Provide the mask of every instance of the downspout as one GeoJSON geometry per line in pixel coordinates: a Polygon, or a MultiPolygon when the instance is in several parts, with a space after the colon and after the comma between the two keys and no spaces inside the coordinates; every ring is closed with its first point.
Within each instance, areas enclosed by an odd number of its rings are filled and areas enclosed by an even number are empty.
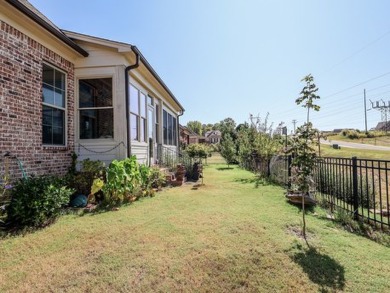
{"type": "Polygon", "coordinates": [[[131,137],[130,122],[130,107],[129,100],[130,96],[129,87],[129,74],[132,69],[135,69],[139,67],[140,59],[140,55],[135,51],[134,50],[132,45],[131,49],[132,49],[136,56],[136,63],[125,68],[125,84],[126,114],[126,120],[127,140],[127,157],[131,157],[131,140],[130,135],[131,137]]]}
{"type": "Polygon", "coordinates": [[[182,109],[180,114],[177,117],[177,141],[179,152],[180,155],[180,130],[179,123],[180,125],[179,117],[183,116],[184,114],[184,109],[182,109]]]}

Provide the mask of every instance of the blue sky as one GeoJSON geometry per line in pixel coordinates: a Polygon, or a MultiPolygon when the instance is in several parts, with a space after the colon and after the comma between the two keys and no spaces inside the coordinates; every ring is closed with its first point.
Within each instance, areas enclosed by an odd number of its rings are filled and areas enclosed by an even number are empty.
{"type": "MultiPolygon", "coordinates": [[[[33,5],[48,17],[60,28],[136,45],[186,109],[181,125],[195,119],[205,123],[215,123],[229,116],[238,123],[249,122],[249,113],[264,119],[269,111],[269,121],[276,125],[283,120],[290,131],[293,127],[292,120],[296,118],[298,126],[305,121],[305,110],[294,103],[303,85],[300,81],[306,74],[312,74],[319,89],[321,111],[311,115],[314,126],[322,130],[338,128],[351,128],[364,129],[364,114],[363,89],[367,90],[367,109],[371,108],[369,100],[378,101],[382,99],[387,103],[390,99],[390,1],[336,0],[235,0],[76,0],[59,1],[47,0],[29,0],[33,5]]],[[[374,109],[367,111],[368,128],[374,127],[381,119],[381,113],[374,109]]]]}

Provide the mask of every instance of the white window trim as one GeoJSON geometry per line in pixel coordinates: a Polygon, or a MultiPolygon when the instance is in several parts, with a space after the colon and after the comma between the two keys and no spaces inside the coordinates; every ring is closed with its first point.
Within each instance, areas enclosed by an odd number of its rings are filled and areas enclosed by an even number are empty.
{"type": "MultiPolygon", "coordinates": [[[[65,77],[64,80],[65,85],[64,90],[65,97],[64,100],[64,108],[51,104],[43,102],[42,100],[41,105],[41,110],[43,105],[46,106],[57,109],[63,110],[64,112],[64,144],[47,144],[43,143],[43,129],[42,129],[41,128],[42,134],[42,139],[41,137],[42,146],[46,148],[59,148],[66,147],[68,144],[68,89],[68,76],[67,72],[50,63],[43,61],[42,64],[42,69],[43,71],[43,65],[49,66],[50,67],[64,74],[65,77]]],[[[42,94],[43,96],[43,73],[42,71],[41,87],[42,94]]],[[[43,112],[42,112],[41,116],[42,128],[43,128],[43,112]]]]}
{"type": "Polygon", "coordinates": [[[116,115],[115,111],[116,107],[116,102],[115,95],[116,91],[115,74],[113,73],[109,73],[105,74],[85,74],[77,76],[76,80],[75,89],[75,102],[74,107],[75,117],[74,126],[75,142],[82,142],[95,143],[111,141],[115,141],[115,137],[119,134],[115,130],[115,119],[116,115]],[[79,105],[80,98],[79,95],[79,89],[80,91],[79,84],[80,80],[93,79],[101,79],[105,78],[112,78],[112,107],[99,107],[99,109],[113,109],[113,134],[114,134],[112,138],[106,138],[84,139],[80,139],[80,110],[96,110],[96,107],[92,107],[80,108],[79,105]]]}
{"type": "Polygon", "coordinates": [[[178,115],[173,112],[172,110],[165,106],[167,105],[165,103],[163,104],[161,121],[162,133],[162,144],[166,146],[175,147],[177,147],[179,143],[178,140],[179,133],[178,132],[178,115]],[[165,144],[164,137],[164,111],[165,111],[169,114],[176,119],[176,137],[175,144],[171,145],[169,144],[165,144]]]}
{"type": "MultiPolygon", "coordinates": [[[[131,108],[129,112],[130,116],[132,114],[136,116],[138,121],[138,127],[137,129],[138,139],[136,140],[131,139],[130,141],[133,143],[143,144],[147,145],[148,143],[148,132],[147,134],[148,128],[147,130],[148,124],[148,105],[147,100],[148,102],[148,96],[150,96],[147,91],[144,90],[142,86],[141,87],[138,83],[131,81],[130,80],[129,85],[129,86],[133,86],[138,92],[138,114],[134,113],[131,108]],[[145,95],[145,117],[141,117],[141,94],[145,95]],[[144,132],[145,130],[144,136],[145,134],[144,141],[141,141],[141,123],[144,118],[146,122],[144,126],[145,127],[144,132]]],[[[128,98],[131,99],[131,93],[128,98]]],[[[129,103],[130,105],[130,100],[129,103]]]]}

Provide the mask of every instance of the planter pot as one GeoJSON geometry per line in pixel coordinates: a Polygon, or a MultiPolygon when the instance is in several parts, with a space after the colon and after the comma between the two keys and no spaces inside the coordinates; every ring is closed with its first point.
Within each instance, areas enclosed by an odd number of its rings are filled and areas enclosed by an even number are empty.
{"type": "Polygon", "coordinates": [[[290,202],[294,204],[301,205],[302,203],[302,197],[304,197],[304,202],[305,206],[312,206],[316,204],[316,203],[315,199],[308,194],[306,194],[298,192],[293,192],[289,191],[288,193],[287,191],[286,197],[288,200],[290,202]]]}

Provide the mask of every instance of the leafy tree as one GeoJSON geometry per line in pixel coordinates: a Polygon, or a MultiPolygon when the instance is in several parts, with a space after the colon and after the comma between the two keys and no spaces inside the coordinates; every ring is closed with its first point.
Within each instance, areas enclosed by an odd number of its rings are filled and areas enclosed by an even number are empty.
{"type": "Polygon", "coordinates": [[[237,132],[237,157],[239,164],[243,167],[247,167],[247,162],[251,160],[250,159],[254,151],[254,141],[256,134],[256,130],[252,127],[248,127],[247,128],[245,124],[241,124],[236,128],[237,132]]]}
{"type": "Polygon", "coordinates": [[[226,118],[220,122],[220,128],[219,130],[223,133],[221,134],[229,133],[232,138],[234,139],[235,137],[235,133],[236,125],[235,121],[232,118],[228,117],[230,118],[226,118]]]}
{"type": "Polygon", "coordinates": [[[221,131],[220,123],[215,123],[212,128],[212,130],[217,130],[221,131]]]}
{"type": "Polygon", "coordinates": [[[204,134],[202,132],[202,123],[199,121],[189,121],[187,124],[187,128],[188,128],[195,133],[199,135],[200,135],[204,134]]]}
{"type": "Polygon", "coordinates": [[[186,152],[187,153],[189,157],[199,159],[204,159],[211,155],[211,147],[205,144],[197,143],[193,144],[191,144],[187,147],[186,152]]]}
{"type": "Polygon", "coordinates": [[[253,147],[255,152],[258,156],[259,157],[266,160],[270,160],[273,155],[278,152],[281,146],[280,139],[277,137],[272,137],[270,134],[266,133],[260,132],[256,134],[254,141],[254,145],[253,147]]]}
{"type": "Polygon", "coordinates": [[[318,89],[314,82],[313,76],[310,73],[301,80],[305,85],[300,93],[300,95],[295,101],[297,105],[303,104],[301,105],[307,109],[307,121],[302,126],[298,127],[296,133],[291,140],[289,153],[293,154],[292,166],[296,173],[292,179],[292,183],[296,185],[302,194],[303,231],[301,232],[306,241],[305,201],[305,197],[310,195],[310,190],[313,185],[312,173],[316,163],[317,156],[316,151],[313,146],[315,146],[317,141],[316,139],[318,135],[318,130],[313,128],[313,126],[310,120],[310,108],[318,112],[321,107],[315,104],[315,100],[320,99],[320,98],[316,93],[318,89]]]}
{"type": "Polygon", "coordinates": [[[223,139],[221,143],[221,154],[224,158],[226,161],[228,165],[228,168],[232,163],[236,162],[236,148],[232,138],[230,135],[231,134],[226,133],[225,135],[224,133],[223,139]]]}
{"type": "Polygon", "coordinates": [[[202,127],[202,133],[204,134],[209,131],[213,130],[213,124],[209,123],[210,124],[203,124],[202,127]]]}

